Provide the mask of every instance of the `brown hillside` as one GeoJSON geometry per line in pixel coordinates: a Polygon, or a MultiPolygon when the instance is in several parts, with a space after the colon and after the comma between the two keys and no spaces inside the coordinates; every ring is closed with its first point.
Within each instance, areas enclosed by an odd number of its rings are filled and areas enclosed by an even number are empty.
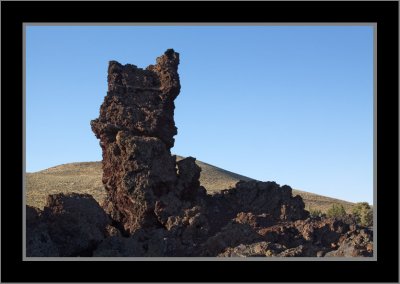
{"type": "MultiPolygon", "coordinates": [[[[33,173],[27,173],[26,183],[27,195],[27,204],[37,207],[43,208],[47,195],[49,194],[74,192],[91,194],[100,204],[106,194],[101,181],[102,173],[101,162],[82,162],[76,163],[64,164],[33,173]]],[[[202,186],[204,186],[210,194],[232,187],[240,180],[252,180],[250,178],[228,171],[200,161],[195,161],[202,169],[200,180],[202,186]]],[[[306,205],[306,209],[318,209],[324,212],[334,203],[343,205],[346,210],[349,214],[354,203],[315,194],[298,190],[293,190],[293,195],[300,195],[303,199],[306,205]]],[[[183,159],[179,155],[176,160],[183,159]]]]}

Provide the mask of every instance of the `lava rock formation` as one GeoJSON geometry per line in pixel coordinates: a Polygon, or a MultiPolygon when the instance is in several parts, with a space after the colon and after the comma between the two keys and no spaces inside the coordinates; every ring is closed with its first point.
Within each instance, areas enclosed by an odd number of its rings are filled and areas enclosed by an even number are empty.
{"type": "Polygon", "coordinates": [[[115,61],[110,61],[108,69],[108,91],[100,110],[100,116],[91,122],[92,130],[100,141],[103,158],[103,183],[107,192],[107,196],[101,208],[89,194],[50,195],[43,211],[27,206],[27,256],[238,256],[372,256],[372,231],[334,219],[309,218],[301,197],[292,195],[292,189],[288,186],[280,186],[274,182],[238,182],[236,187],[214,195],[208,195],[199,182],[201,168],[196,165],[194,158],[189,157],[178,162],[171,152],[177,130],[174,120],[174,102],[180,91],[180,82],[178,72],[179,54],[169,48],[162,56],[158,57],[155,64],[142,69],[130,64],[122,65],[115,61]]]}

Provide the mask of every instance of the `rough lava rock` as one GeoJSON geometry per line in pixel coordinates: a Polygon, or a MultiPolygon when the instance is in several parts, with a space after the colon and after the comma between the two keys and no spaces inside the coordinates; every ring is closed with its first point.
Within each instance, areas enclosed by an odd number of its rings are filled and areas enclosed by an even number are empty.
{"type": "Polygon", "coordinates": [[[109,226],[110,220],[103,210],[92,196],[87,194],[78,194],[74,193],[66,194],[60,194],[48,195],[46,204],[43,211],[37,209],[32,207],[27,206],[27,256],[91,256],[92,252],[97,246],[107,235],[107,226],[109,226]]]}
{"type": "Polygon", "coordinates": [[[69,194],[62,194],[48,195],[47,204],[44,208],[44,217],[48,226],[49,235],[58,248],[61,256],[90,256],[93,249],[106,237],[106,228],[110,221],[108,217],[93,197],[87,194],[78,194],[73,193],[69,194]]]}
{"type": "Polygon", "coordinates": [[[40,209],[30,206],[26,206],[26,257],[56,257],[60,256],[59,250],[56,244],[52,240],[49,233],[48,228],[48,224],[45,222],[43,222],[43,213],[40,209]]]}
{"type": "Polygon", "coordinates": [[[292,189],[288,186],[280,186],[274,182],[270,182],[248,181],[249,182],[239,181],[234,188],[225,190],[221,192],[207,197],[207,207],[210,225],[210,232],[215,234],[223,227],[242,213],[247,213],[257,217],[262,223],[270,225],[278,222],[299,220],[309,217],[309,212],[304,209],[304,203],[300,196],[292,197],[292,189]]]}
{"type": "Polygon", "coordinates": [[[294,222],[278,222],[272,225],[267,223],[262,223],[265,215],[257,216],[250,213],[240,213],[235,220],[234,227],[228,228],[228,226],[223,228],[222,232],[211,238],[207,241],[205,249],[206,255],[216,255],[222,257],[253,257],[258,256],[281,257],[319,257],[323,256],[346,257],[358,257],[373,256],[372,232],[366,228],[362,229],[357,229],[339,220],[332,218],[319,218],[302,220],[298,220],[294,222]],[[240,231],[237,227],[241,224],[240,231]]]}
{"type": "Polygon", "coordinates": [[[180,91],[180,82],[178,72],[179,54],[169,48],[165,53],[156,59],[156,64],[143,69],[130,64],[123,65],[115,61],[110,61],[108,69],[108,91],[101,106],[99,117],[91,122],[92,129],[99,141],[102,151],[103,183],[107,192],[107,196],[101,208],[89,194],[49,195],[44,211],[27,206],[27,256],[118,256],[122,257],[187,256],[215,256],[226,257],[273,256],[278,257],[319,256],[372,256],[372,232],[343,221],[325,218],[309,218],[309,212],[304,209],[304,202],[300,196],[293,197],[291,188],[286,185],[280,186],[274,182],[239,181],[234,188],[209,196],[199,182],[201,168],[195,164],[195,158],[189,157],[178,162],[171,152],[177,130],[174,120],[174,102],[180,91]]]}
{"type": "Polygon", "coordinates": [[[335,250],[327,253],[325,256],[334,257],[369,257],[373,256],[373,232],[367,228],[362,229],[358,229],[348,232],[340,237],[337,244],[338,248],[335,250]]]}
{"type": "Polygon", "coordinates": [[[171,155],[170,150],[174,143],[173,136],[177,134],[177,129],[174,122],[174,101],[180,90],[179,76],[177,72],[179,61],[179,54],[170,49],[156,59],[156,65],[150,65],[144,70],[130,64],[122,65],[115,61],[110,61],[108,71],[108,91],[100,110],[99,118],[91,122],[92,130],[100,141],[103,153],[103,182],[107,192],[107,198],[104,204],[104,209],[127,235],[131,235],[137,230],[142,228],[163,227],[167,219],[161,215],[178,213],[184,200],[193,200],[197,194],[199,187],[198,179],[200,171],[195,164],[193,159],[185,159],[178,164],[179,175],[176,168],[176,157],[171,155]]]}

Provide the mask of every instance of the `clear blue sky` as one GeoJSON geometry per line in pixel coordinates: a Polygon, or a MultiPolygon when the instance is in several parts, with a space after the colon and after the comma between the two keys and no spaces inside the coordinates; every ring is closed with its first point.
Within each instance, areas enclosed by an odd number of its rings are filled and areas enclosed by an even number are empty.
{"type": "Polygon", "coordinates": [[[184,156],[193,156],[200,160],[249,177],[289,185],[294,188],[351,201],[373,201],[373,28],[366,26],[299,26],[167,27],[109,26],[87,27],[55,26],[51,27],[29,26],[26,33],[26,168],[29,173],[64,163],[101,160],[101,148],[90,127],[90,120],[98,117],[99,109],[107,90],[107,68],[109,60],[117,60],[123,64],[131,63],[143,68],[155,62],[155,58],[171,47],[180,53],[181,63],[179,67],[182,89],[176,101],[175,120],[179,131],[172,152],[184,156]]]}

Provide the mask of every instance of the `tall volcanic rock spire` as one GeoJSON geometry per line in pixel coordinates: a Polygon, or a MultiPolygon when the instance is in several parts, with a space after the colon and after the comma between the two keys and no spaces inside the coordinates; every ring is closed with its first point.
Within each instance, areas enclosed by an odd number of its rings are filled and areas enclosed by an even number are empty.
{"type": "MultiPolygon", "coordinates": [[[[174,137],[177,133],[173,117],[174,113],[174,101],[180,91],[180,83],[177,71],[179,62],[179,54],[172,49],[168,49],[163,55],[157,58],[156,65],[150,65],[145,69],[141,69],[131,64],[123,65],[115,61],[110,61],[108,69],[108,91],[100,110],[100,117],[90,122],[92,129],[101,144],[103,155],[103,176],[102,180],[108,194],[103,207],[111,216],[127,233],[131,233],[140,228],[153,227],[161,222],[155,212],[159,212],[167,205],[160,203],[162,196],[168,195],[171,190],[177,191],[178,179],[175,156],[171,156],[170,149],[174,144],[174,137]]],[[[179,194],[175,194],[177,203],[180,198],[179,194]]]]}

